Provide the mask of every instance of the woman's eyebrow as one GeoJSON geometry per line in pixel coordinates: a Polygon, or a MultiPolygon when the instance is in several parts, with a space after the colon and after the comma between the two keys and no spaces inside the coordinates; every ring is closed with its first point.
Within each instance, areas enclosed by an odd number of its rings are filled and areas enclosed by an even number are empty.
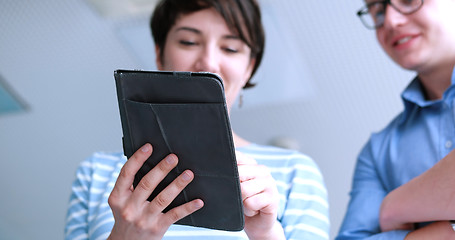
{"type": "MultiPolygon", "coordinates": [[[[180,27],[175,30],[176,32],[181,31],[189,31],[198,34],[202,34],[202,32],[196,28],[188,27],[182,26],[184,27],[180,27]]],[[[223,39],[224,39],[241,40],[239,36],[238,35],[230,34],[225,34],[227,35],[223,35],[223,39]]]]}
{"type": "Polygon", "coordinates": [[[180,27],[175,30],[176,32],[181,31],[188,31],[193,32],[197,34],[202,34],[200,33],[202,32],[197,29],[189,27],[180,27]]]}
{"type": "Polygon", "coordinates": [[[224,35],[223,38],[225,39],[240,40],[240,37],[236,35],[231,35],[227,34],[229,35],[224,35]]]}

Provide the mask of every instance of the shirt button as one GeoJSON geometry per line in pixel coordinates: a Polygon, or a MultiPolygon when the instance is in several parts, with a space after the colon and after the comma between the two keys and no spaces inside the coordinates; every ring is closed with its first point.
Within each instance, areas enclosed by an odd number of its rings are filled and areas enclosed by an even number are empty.
{"type": "Polygon", "coordinates": [[[447,148],[451,148],[452,146],[452,141],[448,140],[447,142],[446,140],[445,147],[447,148]]]}

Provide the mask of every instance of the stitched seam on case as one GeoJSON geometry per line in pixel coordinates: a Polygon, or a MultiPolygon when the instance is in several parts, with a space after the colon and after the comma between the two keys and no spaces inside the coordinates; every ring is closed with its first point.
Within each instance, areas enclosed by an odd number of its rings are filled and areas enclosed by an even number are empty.
{"type": "MultiPolygon", "coordinates": [[[[123,102],[125,114],[127,121],[127,127],[129,132],[129,136],[132,132],[132,126],[130,124],[130,115],[128,113],[128,107],[126,105],[127,103],[125,99],[123,102]]],[[[134,138],[132,137],[130,139],[132,147],[133,146],[135,146],[134,138]]],[[[130,153],[132,154],[128,157],[131,157],[133,153],[133,149],[132,151],[131,149],[131,146],[127,146],[130,148],[130,153]]],[[[124,145],[124,141],[122,144],[124,145]]],[[[126,153],[123,154],[126,155],[126,153]]]]}
{"type": "MultiPolygon", "coordinates": [[[[169,152],[173,153],[174,152],[169,145],[167,137],[160,119],[154,108],[152,104],[148,104],[150,107],[156,118],[161,134],[162,135],[167,147],[169,151],[169,152]]],[[[188,197],[186,191],[186,189],[184,189],[182,190],[185,201],[185,202],[189,202],[188,197]]],[[[196,224],[192,215],[191,213],[189,216],[193,225],[197,225],[196,224]]],[[[177,164],[176,169],[179,174],[181,173],[181,172],[177,164]]]]}
{"type": "Polygon", "coordinates": [[[198,173],[197,175],[196,173],[193,175],[201,177],[209,177],[218,178],[233,179],[238,179],[238,178],[231,176],[226,175],[212,174],[207,174],[201,173],[203,174],[198,173]]]}
{"type": "Polygon", "coordinates": [[[158,124],[161,134],[162,135],[167,147],[169,152],[173,152],[168,142],[167,137],[164,130],[163,126],[159,117],[154,108],[152,104],[148,104],[154,114],[158,124]]]}

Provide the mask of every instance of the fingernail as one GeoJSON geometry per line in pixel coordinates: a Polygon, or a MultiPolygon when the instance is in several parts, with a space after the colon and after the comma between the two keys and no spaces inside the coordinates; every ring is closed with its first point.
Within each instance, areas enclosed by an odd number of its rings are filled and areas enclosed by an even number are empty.
{"type": "Polygon", "coordinates": [[[176,160],[174,156],[173,155],[169,155],[165,158],[167,163],[172,165],[173,164],[174,164],[176,160]]]}
{"type": "Polygon", "coordinates": [[[204,206],[202,205],[204,205],[202,200],[198,200],[194,201],[193,205],[195,209],[199,209],[200,208],[204,206]]]}
{"type": "Polygon", "coordinates": [[[191,175],[186,171],[182,174],[182,179],[186,181],[189,181],[191,179],[191,175]]]}
{"type": "Polygon", "coordinates": [[[150,151],[151,147],[151,145],[149,144],[145,144],[145,145],[141,147],[141,151],[145,153],[150,151]]]}

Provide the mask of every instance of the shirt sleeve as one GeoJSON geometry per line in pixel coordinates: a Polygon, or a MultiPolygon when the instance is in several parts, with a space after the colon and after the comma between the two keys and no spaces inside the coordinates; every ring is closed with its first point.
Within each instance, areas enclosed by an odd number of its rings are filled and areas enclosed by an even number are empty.
{"type": "Polygon", "coordinates": [[[65,239],[69,240],[72,239],[80,239],[78,240],[88,239],[88,206],[89,194],[88,190],[90,186],[91,173],[90,162],[88,161],[83,161],[80,165],[76,172],[76,177],[72,185],[72,192],[70,197],[65,226],[65,239]]]}
{"type": "Polygon", "coordinates": [[[360,153],[355,169],[354,174],[352,189],[350,193],[351,197],[345,217],[336,240],[355,239],[386,239],[390,240],[399,239],[404,239],[409,231],[400,230],[385,232],[381,232],[379,221],[379,212],[382,201],[388,193],[381,182],[378,171],[375,167],[372,148],[370,140],[360,153]]]}
{"type": "Polygon", "coordinates": [[[324,240],[329,239],[329,212],[327,191],[323,179],[322,175],[319,169],[312,159],[305,156],[301,158],[297,158],[293,170],[289,175],[288,184],[290,185],[285,206],[284,212],[280,220],[285,231],[286,239],[307,239],[324,240]]]}

